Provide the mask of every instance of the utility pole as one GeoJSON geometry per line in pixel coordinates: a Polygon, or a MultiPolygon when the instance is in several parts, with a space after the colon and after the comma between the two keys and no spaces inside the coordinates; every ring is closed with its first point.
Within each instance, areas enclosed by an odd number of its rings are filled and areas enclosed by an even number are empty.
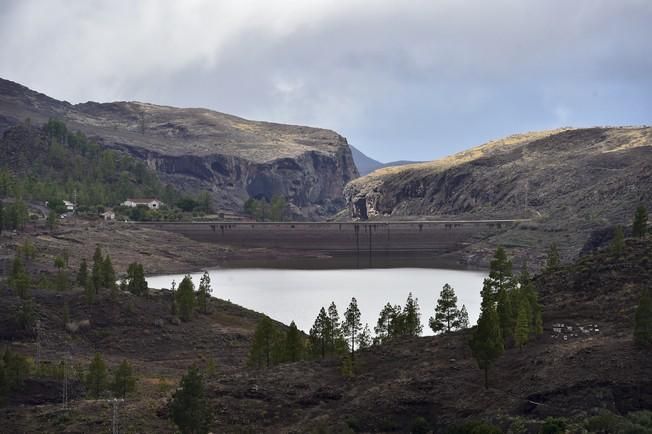
{"type": "Polygon", "coordinates": [[[63,388],[62,392],[63,410],[69,410],[69,364],[71,364],[72,360],[70,353],[66,353],[64,357],[63,364],[63,388]]]}
{"type": "Polygon", "coordinates": [[[123,402],[125,400],[123,399],[113,398],[112,400],[108,400],[112,403],[112,434],[119,434],[119,415],[118,411],[119,403],[123,402]]]}

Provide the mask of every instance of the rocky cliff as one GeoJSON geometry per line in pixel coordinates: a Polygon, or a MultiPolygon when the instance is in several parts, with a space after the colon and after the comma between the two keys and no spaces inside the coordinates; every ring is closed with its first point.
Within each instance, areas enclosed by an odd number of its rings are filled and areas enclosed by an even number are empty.
{"type": "Polygon", "coordinates": [[[548,243],[552,238],[577,253],[586,239],[586,233],[604,227],[629,223],[635,207],[641,202],[652,209],[652,128],[647,127],[564,129],[516,135],[494,141],[444,159],[418,164],[381,169],[351,182],[345,187],[345,196],[351,217],[368,218],[423,216],[444,218],[531,218],[532,222],[521,225],[521,232],[504,237],[499,242],[523,248],[536,237],[536,243],[548,243]]]}
{"type": "Polygon", "coordinates": [[[162,180],[172,183],[181,190],[194,193],[201,190],[209,191],[218,209],[240,211],[244,202],[250,197],[271,199],[275,194],[285,196],[298,217],[318,218],[332,214],[344,205],[342,194],[343,186],[358,175],[350,150],[345,138],[332,131],[314,128],[253,121],[205,109],[191,108],[186,109],[136,102],[94,103],[72,104],[56,100],[15,83],[0,79],[0,132],[11,126],[29,119],[33,123],[42,123],[53,117],[63,120],[72,130],[80,130],[104,146],[121,150],[141,159],[158,172],[162,180]]]}

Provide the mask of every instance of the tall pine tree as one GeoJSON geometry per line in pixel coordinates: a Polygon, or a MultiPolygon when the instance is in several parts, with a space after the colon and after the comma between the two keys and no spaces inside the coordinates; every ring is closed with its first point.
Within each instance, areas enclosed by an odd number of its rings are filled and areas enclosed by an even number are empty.
{"type": "Polygon", "coordinates": [[[529,338],[530,330],[530,320],[528,312],[529,307],[528,302],[525,298],[522,298],[518,308],[518,312],[516,320],[516,327],[514,335],[516,345],[521,349],[527,342],[529,338]]]}
{"type": "Polygon", "coordinates": [[[323,359],[327,353],[329,341],[330,320],[323,306],[322,307],[310,331],[309,335],[312,353],[313,356],[319,356],[323,359]]]}
{"type": "Polygon", "coordinates": [[[446,282],[440,294],[435,311],[435,316],[430,318],[429,324],[434,333],[450,332],[460,327],[460,312],[457,307],[457,297],[453,288],[446,282]]]}
{"type": "Polygon", "coordinates": [[[211,284],[211,280],[209,275],[206,270],[201,277],[200,282],[197,293],[198,303],[200,310],[204,313],[208,313],[208,301],[210,298],[212,291],[211,284]]]}
{"type": "Polygon", "coordinates": [[[410,292],[406,301],[406,304],[403,311],[404,325],[404,334],[411,336],[419,336],[422,332],[423,327],[420,320],[420,309],[418,303],[418,299],[412,297],[412,293],[410,292]]]}
{"type": "Polygon", "coordinates": [[[206,397],[204,381],[202,376],[198,369],[193,367],[189,369],[182,379],[179,387],[173,396],[170,405],[170,409],[171,417],[179,429],[182,434],[205,434],[209,432],[209,426],[211,419],[211,414],[206,397]]]}
{"type": "Polygon", "coordinates": [[[361,320],[361,314],[358,308],[356,297],[353,297],[344,315],[344,322],[342,327],[344,335],[349,343],[350,347],[351,360],[354,362],[355,358],[356,340],[362,327],[361,320]]]}
{"type": "Polygon", "coordinates": [[[192,317],[195,303],[194,284],[190,275],[186,275],[180,283],[176,292],[176,299],[179,312],[179,316],[182,321],[189,321],[192,317]]]}
{"type": "Polygon", "coordinates": [[[501,334],[498,316],[494,307],[490,305],[482,311],[472,338],[470,344],[473,356],[476,360],[480,369],[484,370],[484,376],[485,388],[489,388],[488,373],[489,369],[494,365],[496,361],[502,354],[504,350],[504,344],[501,334]]]}

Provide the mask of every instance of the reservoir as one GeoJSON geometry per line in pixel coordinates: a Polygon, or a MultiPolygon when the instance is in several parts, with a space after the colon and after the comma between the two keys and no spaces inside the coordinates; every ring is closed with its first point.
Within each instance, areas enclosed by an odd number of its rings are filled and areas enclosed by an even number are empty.
{"type": "MultiPolygon", "coordinates": [[[[331,301],[335,302],[341,319],[352,297],[356,297],[362,316],[362,324],[368,323],[372,332],[382,308],[387,302],[403,306],[410,292],[418,299],[424,335],[432,335],[427,319],[434,314],[436,302],[443,285],[447,283],[454,287],[458,300],[458,309],[464,304],[468,311],[471,326],[477,321],[481,301],[480,292],[487,272],[460,270],[424,268],[348,269],[284,269],[239,268],[208,270],[211,278],[212,296],[227,300],[247,308],[266,314],[272,318],[287,324],[294,321],[300,329],[308,333],[321,307],[329,308],[331,301]]],[[[169,288],[173,279],[177,284],[182,280],[183,274],[151,276],[147,278],[150,288],[169,288]]],[[[202,273],[190,273],[196,288],[202,273]]]]}

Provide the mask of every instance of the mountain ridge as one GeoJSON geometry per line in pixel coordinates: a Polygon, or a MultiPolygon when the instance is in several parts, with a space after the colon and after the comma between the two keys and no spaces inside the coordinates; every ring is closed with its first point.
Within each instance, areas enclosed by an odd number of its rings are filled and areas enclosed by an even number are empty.
{"type": "Polygon", "coordinates": [[[138,102],[86,103],[74,104],[57,100],[13,82],[0,79],[0,133],[28,119],[35,123],[44,123],[52,117],[65,122],[71,130],[79,130],[103,146],[124,152],[143,161],[165,181],[186,192],[209,191],[217,209],[240,212],[246,200],[252,197],[270,199],[277,195],[286,197],[291,206],[291,214],[298,218],[320,219],[337,212],[343,205],[342,190],[347,181],[359,176],[346,139],[334,131],[317,128],[250,120],[212,110],[197,108],[186,109],[138,102]]]}

